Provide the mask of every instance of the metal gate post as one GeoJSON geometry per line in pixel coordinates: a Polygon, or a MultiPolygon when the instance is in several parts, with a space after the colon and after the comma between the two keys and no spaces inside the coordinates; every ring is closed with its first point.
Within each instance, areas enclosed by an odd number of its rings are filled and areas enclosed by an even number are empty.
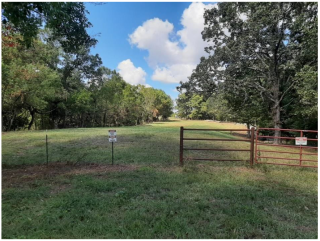
{"type": "Polygon", "coordinates": [[[180,165],[183,166],[183,133],[184,129],[181,125],[180,130],[180,165]]]}
{"type": "Polygon", "coordinates": [[[258,150],[258,143],[259,129],[257,129],[255,135],[256,133],[256,138],[255,149],[254,153],[255,152],[254,162],[257,164],[258,150]]]}
{"type": "MultiPolygon", "coordinates": [[[[302,163],[302,145],[300,145],[300,159],[299,164],[301,167],[302,163]]],[[[300,137],[303,137],[303,131],[300,131],[300,137]]]]}
{"type": "Polygon", "coordinates": [[[250,154],[250,165],[253,166],[254,152],[254,127],[252,127],[251,130],[251,139],[250,154]]]}

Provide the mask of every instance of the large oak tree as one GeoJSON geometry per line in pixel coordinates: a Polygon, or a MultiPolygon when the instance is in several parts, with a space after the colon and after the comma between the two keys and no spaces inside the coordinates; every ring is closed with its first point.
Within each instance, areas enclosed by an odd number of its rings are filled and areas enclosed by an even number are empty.
{"type": "MultiPolygon", "coordinates": [[[[236,96],[234,104],[237,105],[242,96],[254,97],[258,101],[257,96],[262,104],[268,106],[270,115],[272,119],[274,128],[281,128],[283,123],[281,116],[285,109],[285,104],[290,103],[290,96],[299,80],[297,74],[304,66],[317,66],[317,54],[310,54],[311,49],[317,49],[317,34],[313,34],[317,31],[317,3],[257,3],[220,3],[214,8],[205,11],[204,17],[205,27],[202,33],[203,38],[209,45],[205,50],[209,53],[209,57],[203,58],[192,75],[189,81],[181,85],[180,89],[184,88],[188,91],[200,92],[208,96],[214,92],[218,81],[224,85],[224,90],[236,96]]],[[[275,137],[280,136],[280,131],[275,131],[275,137]]],[[[274,142],[279,142],[277,137],[274,142]]]]}

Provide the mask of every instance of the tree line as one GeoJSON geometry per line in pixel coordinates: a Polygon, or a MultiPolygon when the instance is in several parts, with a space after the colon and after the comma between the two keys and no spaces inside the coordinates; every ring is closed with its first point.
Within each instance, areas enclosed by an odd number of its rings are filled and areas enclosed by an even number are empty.
{"type": "Polygon", "coordinates": [[[93,127],[131,125],[136,125],[160,119],[167,119],[172,113],[173,103],[170,97],[164,91],[146,87],[141,85],[135,86],[126,83],[115,70],[111,70],[104,66],[98,54],[94,55],[90,54],[90,48],[97,44],[97,40],[89,36],[85,29],[91,26],[85,15],[86,11],[83,3],[68,2],[64,3],[3,3],[2,34],[2,131],[7,131],[25,129],[41,129],[79,127],[93,127]]]}
{"type": "MultiPolygon", "coordinates": [[[[264,127],[317,130],[318,116],[317,108],[318,68],[318,3],[255,3],[218,3],[216,7],[205,11],[204,16],[205,27],[202,33],[203,40],[209,43],[205,50],[209,55],[202,58],[187,82],[183,83],[177,88],[180,92],[177,102],[178,115],[182,118],[195,119],[204,119],[213,118],[217,120],[229,120],[264,127]]],[[[275,130],[275,136],[280,136],[280,132],[275,130]]]]}

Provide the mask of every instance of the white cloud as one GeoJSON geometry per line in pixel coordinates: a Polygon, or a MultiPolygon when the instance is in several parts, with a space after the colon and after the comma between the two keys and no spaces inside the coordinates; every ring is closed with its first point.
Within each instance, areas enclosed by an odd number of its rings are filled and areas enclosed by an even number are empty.
{"type": "Polygon", "coordinates": [[[154,80],[169,83],[178,83],[181,81],[185,82],[199,62],[201,56],[207,55],[204,50],[207,44],[202,38],[201,33],[204,28],[204,21],[203,16],[205,9],[209,9],[215,6],[211,4],[207,5],[200,3],[192,3],[183,13],[181,19],[182,29],[176,32],[172,23],[155,18],[146,21],[133,32],[129,37],[130,43],[138,47],[138,48],[148,50],[149,55],[147,59],[148,63],[154,70],[154,72],[151,78],[154,80]]]}
{"type": "Polygon", "coordinates": [[[117,68],[118,68],[120,74],[125,81],[130,84],[135,85],[141,84],[147,86],[145,77],[146,77],[147,74],[146,73],[141,67],[138,67],[136,68],[130,59],[128,59],[119,63],[117,68]]]}
{"type": "Polygon", "coordinates": [[[162,68],[157,66],[151,78],[154,80],[159,81],[166,83],[178,83],[181,81],[186,81],[187,77],[191,75],[192,71],[196,66],[196,64],[173,64],[162,68]]]}

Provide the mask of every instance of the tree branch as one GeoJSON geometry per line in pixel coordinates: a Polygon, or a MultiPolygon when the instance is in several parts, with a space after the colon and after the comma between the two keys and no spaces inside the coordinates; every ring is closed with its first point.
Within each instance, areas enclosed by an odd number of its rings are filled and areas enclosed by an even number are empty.
{"type": "Polygon", "coordinates": [[[281,109],[285,108],[287,106],[292,103],[294,99],[291,99],[288,104],[285,105],[281,107],[281,109]]]}
{"type": "MultiPolygon", "coordinates": [[[[257,89],[259,89],[266,93],[267,94],[269,99],[274,102],[276,103],[276,101],[269,92],[268,90],[259,84],[258,83],[254,83],[254,84],[250,86],[253,87],[257,89]]],[[[260,95],[262,94],[260,91],[260,95]]]]}
{"type": "Polygon", "coordinates": [[[294,85],[297,81],[293,81],[289,87],[284,91],[279,100],[279,103],[278,104],[281,102],[285,95],[294,85]]]}

